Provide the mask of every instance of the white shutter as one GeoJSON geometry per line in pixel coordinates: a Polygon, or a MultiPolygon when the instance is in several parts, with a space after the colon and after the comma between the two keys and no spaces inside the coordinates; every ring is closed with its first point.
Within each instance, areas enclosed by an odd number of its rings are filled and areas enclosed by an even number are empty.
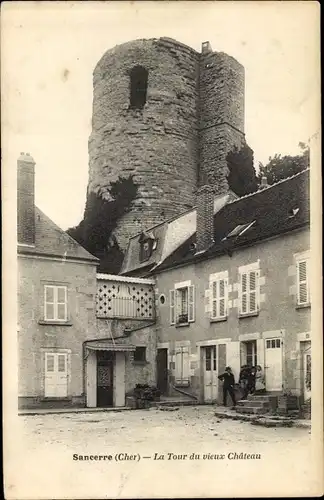
{"type": "Polygon", "coordinates": [[[217,305],[218,299],[218,292],[217,281],[211,281],[210,285],[211,309],[210,307],[211,313],[211,317],[212,319],[216,319],[217,318],[218,310],[218,303],[217,305]]]}
{"type": "Polygon", "coordinates": [[[302,260],[297,263],[297,279],[298,283],[297,290],[297,303],[300,305],[307,304],[309,301],[308,278],[308,264],[307,260],[302,260]]]}
{"type": "Polygon", "coordinates": [[[188,288],[188,322],[194,322],[195,320],[195,302],[194,285],[190,285],[188,288]]]}
{"type": "Polygon", "coordinates": [[[226,295],[227,289],[226,284],[226,280],[222,279],[218,281],[218,293],[219,299],[218,318],[222,318],[226,317],[226,295]]]}
{"type": "Polygon", "coordinates": [[[250,271],[249,275],[248,286],[249,295],[248,308],[248,312],[252,313],[257,311],[258,309],[258,295],[259,297],[258,288],[258,282],[259,284],[258,275],[258,271],[250,271]]]}
{"type": "Polygon", "coordinates": [[[175,324],[175,290],[171,290],[169,291],[170,307],[170,324],[173,325],[175,324]]]}
{"type": "Polygon", "coordinates": [[[243,315],[244,314],[248,312],[248,277],[247,273],[241,273],[240,276],[240,311],[243,315]]]}

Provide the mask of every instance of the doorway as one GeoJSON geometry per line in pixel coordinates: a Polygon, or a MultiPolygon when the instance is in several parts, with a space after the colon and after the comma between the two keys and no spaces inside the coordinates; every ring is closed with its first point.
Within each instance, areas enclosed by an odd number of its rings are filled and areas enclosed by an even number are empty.
{"type": "Polygon", "coordinates": [[[218,396],[218,379],[217,356],[217,346],[215,345],[203,347],[203,365],[204,387],[204,401],[208,403],[215,402],[218,396]]]}
{"type": "Polygon", "coordinates": [[[63,398],[67,397],[67,384],[68,380],[67,373],[67,353],[47,352],[45,354],[45,397],[52,398],[63,398]]]}
{"type": "Polygon", "coordinates": [[[161,394],[166,394],[168,389],[168,349],[166,348],[158,348],[157,351],[157,388],[160,390],[161,394]]]}
{"type": "Polygon", "coordinates": [[[282,391],[283,386],[282,373],[282,338],[272,338],[270,339],[265,339],[265,369],[266,391],[282,391]]]}
{"type": "Polygon", "coordinates": [[[309,342],[309,345],[305,348],[303,362],[303,377],[304,385],[303,383],[304,401],[310,400],[311,396],[311,346],[309,342]]]}
{"type": "Polygon", "coordinates": [[[250,367],[258,365],[257,360],[257,344],[256,340],[252,340],[250,341],[245,341],[241,342],[240,346],[241,350],[241,367],[245,365],[247,365],[250,367]]]}
{"type": "Polygon", "coordinates": [[[108,407],[113,406],[113,373],[115,358],[115,353],[110,351],[97,351],[97,407],[108,407]]]}

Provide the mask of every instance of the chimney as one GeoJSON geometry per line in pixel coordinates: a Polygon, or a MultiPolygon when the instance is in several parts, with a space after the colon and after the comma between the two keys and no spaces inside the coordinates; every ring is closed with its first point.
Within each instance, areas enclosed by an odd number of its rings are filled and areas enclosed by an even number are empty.
{"type": "Polygon", "coordinates": [[[267,188],[269,186],[267,182],[267,178],[266,176],[262,176],[261,181],[261,185],[260,183],[259,190],[261,190],[267,188]]]}
{"type": "Polygon", "coordinates": [[[204,185],[198,189],[197,194],[197,214],[196,237],[196,254],[204,251],[208,249],[214,242],[214,192],[213,188],[209,185],[204,185]]]}
{"type": "Polygon", "coordinates": [[[211,45],[209,41],[207,41],[202,43],[202,51],[201,49],[202,54],[212,53],[212,49],[211,45]]]}
{"type": "Polygon", "coordinates": [[[35,215],[34,194],[35,190],[34,186],[35,170],[35,160],[27,153],[21,153],[17,163],[17,231],[18,243],[25,244],[34,245],[35,241],[35,215]]]}

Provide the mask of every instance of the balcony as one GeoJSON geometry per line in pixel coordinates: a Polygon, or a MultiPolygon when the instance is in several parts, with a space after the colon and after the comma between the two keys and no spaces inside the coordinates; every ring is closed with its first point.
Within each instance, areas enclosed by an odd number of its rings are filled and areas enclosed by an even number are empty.
{"type": "Polygon", "coordinates": [[[155,315],[153,300],[153,298],[149,297],[145,300],[129,298],[125,297],[116,297],[107,299],[107,303],[105,307],[101,306],[97,307],[97,318],[108,318],[139,319],[154,319],[155,315]]]}

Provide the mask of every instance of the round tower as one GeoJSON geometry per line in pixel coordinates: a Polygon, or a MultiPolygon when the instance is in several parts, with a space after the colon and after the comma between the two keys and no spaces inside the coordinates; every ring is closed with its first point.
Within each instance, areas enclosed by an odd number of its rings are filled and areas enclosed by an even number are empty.
{"type": "Polygon", "coordinates": [[[106,52],[96,66],[93,77],[93,106],[92,131],[89,140],[89,173],[88,196],[92,191],[109,200],[109,184],[121,177],[133,176],[134,183],[138,185],[138,192],[129,212],[119,220],[115,235],[121,248],[126,248],[129,237],[162,221],[192,207],[195,203],[195,193],[198,186],[207,183],[212,184],[217,192],[227,191],[227,177],[226,154],[236,145],[240,145],[244,139],[244,69],[237,61],[223,53],[213,52],[208,42],[203,44],[201,54],[189,47],[169,38],[136,40],[118,46],[106,52]]]}
{"type": "Polygon", "coordinates": [[[134,183],[138,185],[138,194],[129,213],[122,217],[115,233],[119,245],[124,249],[130,236],[161,221],[193,206],[198,167],[198,135],[197,88],[199,76],[199,56],[193,49],[169,39],[136,40],[116,47],[106,52],[94,70],[92,131],[89,141],[89,177],[88,192],[96,192],[106,198],[109,184],[120,176],[125,177],[133,175],[134,183]]]}

